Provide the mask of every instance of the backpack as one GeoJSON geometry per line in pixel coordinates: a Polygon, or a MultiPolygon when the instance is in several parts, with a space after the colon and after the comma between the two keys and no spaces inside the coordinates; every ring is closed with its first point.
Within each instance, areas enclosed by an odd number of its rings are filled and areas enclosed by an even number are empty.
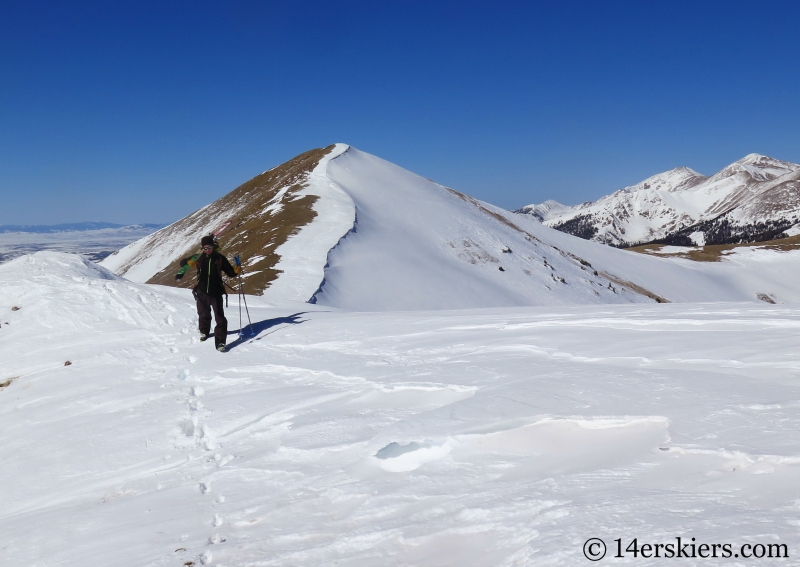
{"type": "MultiPolygon", "coordinates": [[[[220,281],[222,284],[223,295],[225,296],[225,306],[228,307],[228,294],[225,281],[223,280],[222,263],[222,256],[218,254],[216,261],[217,268],[220,281]]],[[[198,283],[192,288],[193,294],[196,300],[198,299],[197,295],[197,291],[201,274],[201,265],[199,260],[196,264],[198,283]]],[[[214,252],[216,253],[220,246],[216,245],[214,252]]]]}

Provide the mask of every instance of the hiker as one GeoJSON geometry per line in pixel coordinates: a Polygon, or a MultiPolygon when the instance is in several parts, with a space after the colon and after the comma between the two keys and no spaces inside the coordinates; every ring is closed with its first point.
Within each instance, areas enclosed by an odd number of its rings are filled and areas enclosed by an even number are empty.
{"type": "Polygon", "coordinates": [[[223,295],[227,295],[222,277],[223,273],[232,278],[242,270],[238,267],[233,267],[225,256],[217,251],[218,246],[212,235],[202,237],[201,241],[202,253],[197,259],[191,258],[180,261],[182,265],[197,263],[198,282],[193,289],[193,294],[196,300],[199,323],[200,341],[206,341],[210,334],[212,309],[216,325],[214,329],[215,346],[218,351],[225,352],[227,335],[227,320],[224,315],[223,302],[223,295]]]}

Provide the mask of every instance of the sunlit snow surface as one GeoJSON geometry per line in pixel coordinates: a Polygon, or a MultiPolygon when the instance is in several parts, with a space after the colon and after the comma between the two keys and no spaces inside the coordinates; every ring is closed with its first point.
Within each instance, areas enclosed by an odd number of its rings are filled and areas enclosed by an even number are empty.
{"type": "MultiPolygon", "coordinates": [[[[72,255],[41,253],[0,265],[0,382],[17,377],[0,391],[0,564],[26,566],[180,566],[187,563],[234,566],[535,565],[587,565],[580,548],[589,537],[661,542],[680,536],[713,543],[787,543],[792,557],[800,553],[800,309],[764,304],[711,304],[498,308],[476,310],[400,313],[350,313],[302,304],[269,305],[263,298],[248,298],[257,335],[221,354],[196,338],[194,308],[189,291],[130,283],[72,255]]],[[[663,560],[620,561],[609,557],[600,564],[662,564],[663,560]]],[[[228,311],[232,329],[239,327],[235,299],[228,311]]],[[[792,560],[763,560],[758,565],[789,565],[792,560]]]]}

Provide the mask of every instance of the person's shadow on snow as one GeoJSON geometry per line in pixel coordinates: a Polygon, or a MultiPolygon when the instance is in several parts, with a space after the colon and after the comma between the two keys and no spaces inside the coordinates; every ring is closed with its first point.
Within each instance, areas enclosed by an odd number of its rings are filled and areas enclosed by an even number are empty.
{"type": "MultiPolygon", "coordinates": [[[[228,331],[228,336],[233,335],[237,335],[237,339],[227,345],[227,350],[229,351],[245,342],[252,340],[261,340],[262,336],[260,336],[263,332],[280,325],[294,325],[303,323],[307,320],[299,318],[308,312],[300,312],[284,317],[279,317],[256,322],[251,325],[245,325],[242,329],[238,329],[233,331],[228,331]]],[[[271,334],[267,332],[264,336],[271,334]]],[[[278,331],[276,329],[272,332],[278,331]]]]}

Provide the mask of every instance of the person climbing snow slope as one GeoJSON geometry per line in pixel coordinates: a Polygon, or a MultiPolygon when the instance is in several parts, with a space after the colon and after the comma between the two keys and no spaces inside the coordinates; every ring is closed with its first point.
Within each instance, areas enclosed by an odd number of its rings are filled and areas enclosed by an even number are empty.
{"type": "Polygon", "coordinates": [[[196,300],[199,324],[200,340],[205,341],[210,335],[211,328],[212,310],[215,322],[214,335],[216,349],[221,352],[225,352],[227,335],[227,320],[224,314],[223,295],[226,295],[223,278],[223,273],[232,278],[239,273],[240,268],[232,266],[226,257],[218,251],[218,246],[212,235],[202,237],[201,241],[202,253],[197,259],[191,258],[181,260],[181,266],[196,264],[198,280],[192,291],[196,300]]]}

